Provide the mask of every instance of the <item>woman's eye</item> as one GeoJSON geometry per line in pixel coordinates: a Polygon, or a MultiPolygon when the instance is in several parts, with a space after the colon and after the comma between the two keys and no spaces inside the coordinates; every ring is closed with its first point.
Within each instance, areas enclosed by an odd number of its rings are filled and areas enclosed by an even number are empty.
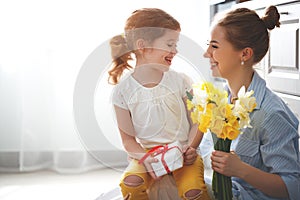
{"type": "Polygon", "coordinates": [[[208,46],[213,48],[216,49],[218,48],[218,46],[209,42],[207,42],[207,44],[208,46]]]}

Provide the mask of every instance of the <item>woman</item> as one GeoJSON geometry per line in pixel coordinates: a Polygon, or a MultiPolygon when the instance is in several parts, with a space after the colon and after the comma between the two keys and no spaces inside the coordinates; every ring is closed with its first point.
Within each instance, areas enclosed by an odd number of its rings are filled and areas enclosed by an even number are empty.
{"type": "Polygon", "coordinates": [[[229,96],[229,100],[234,103],[237,98],[238,91],[244,85],[248,91],[253,90],[257,103],[255,110],[251,114],[251,123],[254,128],[247,128],[239,138],[232,142],[232,153],[227,153],[219,151],[214,151],[211,156],[211,162],[213,170],[227,176],[231,176],[233,185],[233,194],[236,199],[244,199],[248,200],[255,199],[299,199],[300,195],[300,172],[299,149],[298,120],[292,112],[279,97],[266,87],[266,83],[255,71],[253,67],[256,63],[260,62],[267,52],[269,47],[269,31],[280,25],[279,20],[280,16],[276,7],[270,6],[266,11],[265,16],[260,18],[255,11],[244,8],[240,8],[230,11],[213,24],[209,46],[204,56],[210,59],[211,67],[215,74],[218,74],[227,81],[229,96]]]}

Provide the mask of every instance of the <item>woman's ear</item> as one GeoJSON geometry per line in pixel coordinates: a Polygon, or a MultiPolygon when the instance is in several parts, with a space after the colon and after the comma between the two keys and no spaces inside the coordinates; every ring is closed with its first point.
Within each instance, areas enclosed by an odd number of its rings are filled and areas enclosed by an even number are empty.
{"type": "Polygon", "coordinates": [[[249,47],[247,47],[243,49],[242,52],[242,56],[241,60],[245,62],[246,61],[247,61],[253,57],[253,49],[249,47]]]}

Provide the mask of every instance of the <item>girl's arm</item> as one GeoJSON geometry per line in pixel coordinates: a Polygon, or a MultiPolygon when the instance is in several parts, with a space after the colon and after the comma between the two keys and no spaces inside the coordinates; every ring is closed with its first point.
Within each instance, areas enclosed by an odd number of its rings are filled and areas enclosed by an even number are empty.
{"type": "Polygon", "coordinates": [[[136,141],[135,134],[130,114],[130,112],[117,106],[114,106],[119,130],[121,137],[122,143],[126,152],[127,152],[129,156],[138,160],[140,159],[144,156],[145,152],[144,148],[136,141]]]}
{"type": "MultiPolygon", "coordinates": [[[[190,112],[187,108],[186,101],[187,103],[187,98],[186,96],[183,100],[185,105],[185,108],[187,112],[187,117],[191,128],[190,129],[189,133],[188,146],[192,147],[196,149],[198,148],[203,137],[203,133],[199,131],[198,126],[198,124],[194,124],[192,121],[191,116],[191,110],[190,112]]],[[[192,94],[192,90],[190,93],[192,94]]]]}
{"type": "Polygon", "coordinates": [[[196,150],[199,146],[203,137],[203,133],[199,131],[198,124],[193,124],[191,127],[189,134],[189,139],[188,144],[189,146],[195,148],[196,150]]]}
{"type": "MultiPolygon", "coordinates": [[[[146,152],[142,146],[136,141],[135,133],[132,122],[130,114],[130,112],[117,106],[115,106],[116,118],[117,118],[118,126],[121,137],[122,143],[127,154],[132,158],[139,160],[144,156],[146,152]]],[[[157,179],[157,178],[151,166],[151,163],[159,161],[155,158],[149,156],[143,163],[151,177],[155,179],[157,179]]]]}
{"type": "Polygon", "coordinates": [[[194,163],[198,155],[197,151],[195,150],[198,148],[203,136],[203,133],[199,131],[198,126],[198,124],[193,124],[190,115],[191,117],[190,112],[187,108],[186,101],[187,101],[187,97],[183,98],[183,99],[187,113],[187,117],[191,128],[190,128],[188,140],[188,145],[184,147],[183,151],[184,153],[184,163],[185,165],[189,165],[194,163]]]}

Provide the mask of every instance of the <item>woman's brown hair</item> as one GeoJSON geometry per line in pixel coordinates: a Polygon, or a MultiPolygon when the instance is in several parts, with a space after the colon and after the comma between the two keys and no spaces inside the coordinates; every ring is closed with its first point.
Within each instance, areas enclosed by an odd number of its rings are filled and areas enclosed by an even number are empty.
{"type": "Polygon", "coordinates": [[[279,23],[280,16],[276,7],[275,6],[271,6],[266,9],[264,16],[260,18],[255,11],[245,8],[239,8],[229,12],[221,19],[215,24],[225,28],[226,36],[228,41],[238,50],[248,47],[252,48],[254,53],[253,62],[257,63],[262,60],[269,48],[269,31],[268,31],[280,26],[280,21],[279,23]]]}
{"type": "Polygon", "coordinates": [[[109,71],[109,83],[113,84],[117,84],[124,70],[132,68],[128,62],[128,61],[132,60],[132,53],[135,53],[135,48],[134,44],[137,39],[143,39],[149,42],[151,42],[160,37],[164,35],[166,29],[168,29],[177,31],[180,30],[180,26],[179,22],[170,15],[164,11],[160,9],[154,8],[144,8],[134,11],[132,14],[127,20],[125,26],[125,35],[118,35],[114,37],[110,40],[111,51],[112,59],[113,57],[112,67],[109,71]]]}

